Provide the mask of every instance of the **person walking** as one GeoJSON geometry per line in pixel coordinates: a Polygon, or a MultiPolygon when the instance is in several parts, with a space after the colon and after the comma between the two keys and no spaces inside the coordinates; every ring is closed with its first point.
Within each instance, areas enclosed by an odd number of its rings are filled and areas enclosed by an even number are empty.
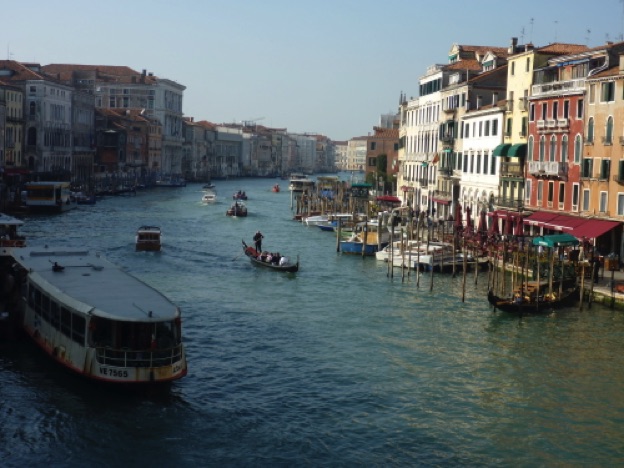
{"type": "Polygon", "coordinates": [[[257,252],[261,252],[262,250],[262,240],[264,237],[260,231],[257,231],[253,238],[253,239],[255,243],[255,248],[257,252]]]}

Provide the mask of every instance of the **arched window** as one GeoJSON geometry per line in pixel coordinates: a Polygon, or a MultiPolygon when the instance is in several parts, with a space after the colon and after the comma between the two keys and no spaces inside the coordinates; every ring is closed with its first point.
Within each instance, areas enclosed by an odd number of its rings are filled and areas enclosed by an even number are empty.
{"type": "Polygon", "coordinates": [[[539,145],[539,161],[544,161],[545,157],[545,136],[542,135],[540,138],[539,145]]]}
{"type": "Polygon", "coordinates": [[[29,116],[31,117],[35,117],[36,113],[36,103],[33,101],[32,100],[29,104],[29,116]]]}
{"type": "Polygon", "coordinates": [[[568,156],[568,139],[567,135],[563,135],[561,143],[561,157],[560,161],[563,162],[567,162],[568,156]]]}
{"type": "Polygon", "coordinates": [[[533,160],[534,150],[533,146],[534,144],[534,140],[533,136],[530,136],[528,140],[528,155],[527,159],[528,161],[532,161],[533,160]]]}
{"type": "Polygon", "coordinates": [[[575,163],[580,164],[581,159],[582,143],[582,139],[580,135],[575,136],[574,155],[574,161],[575,163]]]}
{"type": "Polygon", "coordinates": [[[592,143],[593,143],[594,139],[594,121],[593,117],[590,117],[588,121],[587,136],[587,142],[592,143]]]}
{"type": "Polygon", "coordinates": [[[605,133],[605,144],[612,144],[613,142],[613,117],[610,115],[607,119],[605,133]]]}
{"type": "Polygon", "coordinates": [[[549,161],[555,161],[556,149],[556,137],[553,135],[551,138],[550,142],[549,155],[549,161]]]}

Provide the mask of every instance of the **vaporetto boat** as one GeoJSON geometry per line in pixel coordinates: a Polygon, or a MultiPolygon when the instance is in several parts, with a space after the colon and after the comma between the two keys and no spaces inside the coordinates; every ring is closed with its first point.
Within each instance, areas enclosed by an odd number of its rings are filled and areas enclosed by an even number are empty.
{"type": "Polygon", "coordinates": [[[11,253],[15,261],[13,268],[16,286],[21,292],[21,305],[18,312],[19,320],[25,331],[43,350],[61,364],[75,372],[95,380],[123,384],[166,383],[187,375],[187,364],[181,334],[181,313],[178,307],[159,292],[138,279],[124,272],[97,252],[79,249],[36,247],[15,248],[11,253]]]}

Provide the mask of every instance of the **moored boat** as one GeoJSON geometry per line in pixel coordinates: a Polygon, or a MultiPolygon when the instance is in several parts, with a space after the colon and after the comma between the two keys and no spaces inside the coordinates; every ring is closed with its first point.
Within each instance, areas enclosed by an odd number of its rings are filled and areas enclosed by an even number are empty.
{"type": "Polygon", "coordinates": [[[64,248],[41,248],[25,247],[14,252],[13,275],[21,293],[20,307],[18,311],[19,323],[36,344],[60,364],[77,373],[94,380],[119,384],[154,384],[170,382],[187,375],[187,364],[181,334],[181,310],[159,292],[138,279],[126,273],[97,253],[87,250],[64,248]]]}
{"type": "Polygon", "coordinates": [[[0,214],[0,249],[0,256],[6,253],[6,249],[12,247],[25,247],[26,245],[25,237],[19,235],[17,229],[24,224],[23,221],[11,216],[1,213],[0,214]]]}
{"type": "Polygon", "coordinates": [[[36,213],[60,213],[77,207],[77,201],[72,197],[69,182],[51,181],[42,181],[40,182],[30,182],[25,185],[26,194],[26,205],[29,211],[36,213]]]}
{"type": "Polygon", "coordinates": [[[250,260],[252,264],[275,270],[294,273],[298,271],[299,267],[299,258],[296,263],[292,263],[289,257],[280,255],[279,253],[275,254],[270,254],[259,252],[254,248],[247,245],[243,240],[242,243],[244,253],[250,260]]]}
{"type": "Polygon", "coordinates": [[[162,235],[160,227],[154,226],[149,226],[145,225],[138,228],[136,235],[136,251],[161,251],[161,237],[162,235]]]}
{"type": "Polygon", "coordinates": [[[361,222],[357,223],[350,237],[340,241],[340,250],[346,254],[354,254],[368,256],[374,256],[377,251],[388,245],[390,233],[385,230],[378,232],[378,224],[371,222],[361,222]]]}

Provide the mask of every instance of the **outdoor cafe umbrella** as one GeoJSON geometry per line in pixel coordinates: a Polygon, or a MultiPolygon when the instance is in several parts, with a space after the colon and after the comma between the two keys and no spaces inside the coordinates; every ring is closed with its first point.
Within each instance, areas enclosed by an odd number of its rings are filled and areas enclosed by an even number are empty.
{"type": "Polygon", "coordinates": [[[466,207],[466,230],[471,231],[473,228],[473,221],[471,217],[471,212],[472,210],[470,206],[466,207]]]}
{"type": "Polygon", "coordinates": [[[517,236],[524,236],[523,220],[522,216],[518,216],[515,218],[514,235],[517,236]]]}
{"type": "Polygon", "coordinates": [[[461,205],[457,202],[455,206],[455,212],[454,227],[456,231],[460,231],[463,227],[462,220],[462,214],[461,205]]]}
{"type": "Polygon", "coordinates": [[[513,234],[513,229],[515,217],[513,216],[509,217],[509,215],[505,221],[504,232],[505,230],[504,234],[510,236],[513,234]]]}
{"type": "Polygon", "coordinates": [[[485,210],[481,210],[479,218],[478,229],[476,230],[481,233],[486,232],[487,228],[486,212],[485,210]]]}
{"type": "Polygon", "coordinates": [[[489,227],[488,232],[490,234],[497,235],[499,234],[498,217],[497,213],[493,212],[491,219],[491,223],[489,227]]]}

